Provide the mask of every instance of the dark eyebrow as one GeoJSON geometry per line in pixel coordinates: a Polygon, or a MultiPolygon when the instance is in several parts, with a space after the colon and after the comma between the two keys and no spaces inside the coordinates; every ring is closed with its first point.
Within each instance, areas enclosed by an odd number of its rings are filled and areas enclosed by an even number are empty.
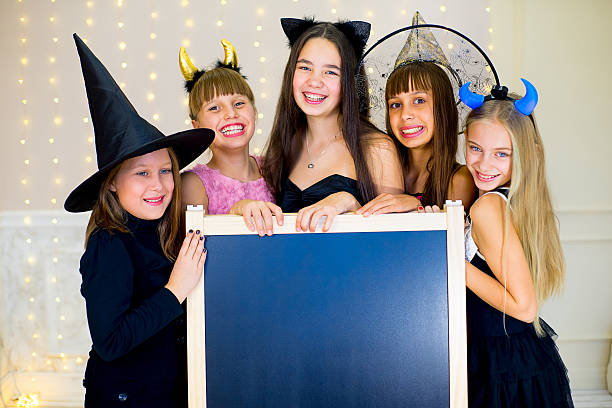
{"type": "MultiPolygon", "coordinates": [[[[331,68],[336,69],[340,72],[341,68],[334,64],[326,64],[322,66],[326,68],[331,68]]],[[[300,59],[295,63],[302,63],[312,65],[314,64],[310,61],[306,59],[300,59]]]]}

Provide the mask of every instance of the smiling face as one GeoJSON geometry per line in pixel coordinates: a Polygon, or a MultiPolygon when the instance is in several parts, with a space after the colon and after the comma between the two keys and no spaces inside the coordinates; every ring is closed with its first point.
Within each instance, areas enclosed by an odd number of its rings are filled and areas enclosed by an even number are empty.
{"type": "Polygon", "coordinates": [[[327,39],[317,37],[307,40],[298,57],[293,79],[293,97],[299,108],[308,116],[326,117],[332,115],[338,115],[341,96],[341,57],[335,45],[327,39]]]}
{"type": "Polygon", "coordinates": [[[512,173],[512,144],[510,136],[505,127],[498,122],[493,122],[486,120],[479,120],[471,123],[466,131],[466,165],[473,177],[476,185],[481,193],[490,191],[498,187],[505,186],[510,182],[512,173]]]}
{"type": "Polygon", "coordinates": [[[393,133],[400,143],[409,148],[418,148],[428,145],[432,139],[435,127],[434,128],[433,98],[429,91],[415,90],[410,90],[407,92],[402,92],[389,98],[387,103],[388,109],[389,121],[393,133]]]}
{"type": "Polygon", "coordinates": [[[171,160],[167,149],[161,149],[144,155],[125,160],[108,188],[115,193],[119,202],[125,211],[138,218],[145,220],[153,220],[161,218],[171,201],[174,188],[174,183],[171,160]]]}
{"type": "Polygon", "coordinates": [[[204,102],[198,114],[196,119],[192,121],[194,128],[209,128],[215,130],[215,138],[210,148],[239,148],[247,146],[254,133],[255,123],[255,110],[248,97],[241,94],[232,94],[228,95],[216,96],[208,101],[204,102]]]}

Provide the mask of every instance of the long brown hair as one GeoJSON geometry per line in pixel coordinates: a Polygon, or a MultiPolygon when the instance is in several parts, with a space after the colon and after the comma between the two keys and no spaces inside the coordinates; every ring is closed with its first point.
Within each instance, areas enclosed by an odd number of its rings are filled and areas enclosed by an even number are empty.
{"type": "MultiPolygon", "coordinates": [[[[385,91],[386,109],[386,126],[388,135],[394,135],[390,123],[388,101],[394,96],[404,92],[408,92],[417,90],[426,91],[431,94],[433,101],[434,128],[432,140],[432,155],[428,161],[427,166],[428,175],[421,201],[423,205],[437,205],[442,207],[447,199],[452,176],[461,167],[456,160],[458,145],[458,113],[452,86],[448,76],[442,68],[431,62],[413,62],[399,67],[391,74],[387,82],[385,91]]],[[[408,148],[400,143],[397,136],[392,138],[396,145],[405,180],[404,190],[408,193],[418,193],[413,191],[408,191],[407,178],[410,166],[410,157],[408,148]]]]}
{"type": "MultiPolygon", "coordinates": [[[[127,213],[120,204],[116,194],[110,190],[110,186],[125,160],[111,170],[99,189],[98,198],[92,210],[86,231],[85,247],[93,234],[100,229],[106,229],[112,234],[115,231],[126,233],[130,232],[126,226],[127,218],[127,213]]],[[[181,179],[178,167],[178,161],[175,154],[171,148],[167,148],[168,153],[171,161],[174,187],[170,204],[161,218],[157,228],[164,255],[173,262],[176,258],[182,243],[179,237],[179,231],[183,230],[184,221],[181,203],[181,179]]]]}
{"type": "Polygon", "coordinates": [[[288,176],[303,147],[307,125],[306,116],[296,104],[293,94],[293,80],[298,57],[307,41],[314,38],[324,38],[333,43],[339,52],[341,61],[341,96],[339,122],[345,142],[354,162],[357,178],[357,185],[362,199],[368,201],[376,197],[376,191],[368,166],[367,159],[368,135],[378,131],[365,117],[359,114],[359,99],[356,84],[357,57],[353,48],[344,34],[330,23],[320,23],[306,30],[292,46],[285,69],[271,134],[266,147],[262,175],[276,196],[277,202],[281,199],[280,194],[283,180],[288,176]]]}
{"type": "MultiPolygon", "coordinates": [[[[502,100],[486,101],[481,107],[470,112],[467,118],[466,127],[468,135],[470,125],[477,121],[485,121],[502,124],[510,136],[512,144],[512,173],[506,209],[506,222],[504,226],[504,238],[509,219],[517,231],[529,268],[535,289],[538,306],[546,299],[562,290],[566,267],[559,236],[558,221],[554,213],[545,174],[545,159],[542,139],[533,115],[525,116],[517,110],[512,101],[502,100]]],[[[533,324],[538,334],[544,334],[537,316],[533,324]]],[[[508,94],[511,98],[520,99],[520,95],[508,94]]]]}

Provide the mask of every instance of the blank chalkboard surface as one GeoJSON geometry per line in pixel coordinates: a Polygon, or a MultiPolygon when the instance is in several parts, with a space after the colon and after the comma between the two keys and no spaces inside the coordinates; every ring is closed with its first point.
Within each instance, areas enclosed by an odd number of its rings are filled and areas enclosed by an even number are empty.
{"type": "MultiPolygon", "coordinates": [[[[225,235],[220,231],[210,235],[205,228],[207,253],[201,319],[205,321],[205,370],[203,407],[452,407],[449,343],[448,231],[435,228],[431,230],[385,231],[318,233],[281,233],[262,238],[250,233],[225,235]]],[[[190,408],[196,405],[190,395],[190,408]]]]}

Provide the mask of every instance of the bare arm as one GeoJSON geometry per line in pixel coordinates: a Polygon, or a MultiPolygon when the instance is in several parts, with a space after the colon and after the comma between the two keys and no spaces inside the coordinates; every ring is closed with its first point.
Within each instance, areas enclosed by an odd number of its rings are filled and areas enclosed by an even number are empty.
{"type": "Polygon", "coordinates": [[[452,177],[450,183],[448,195],[450,200],[461,200],[463,204],[465,211],[469,211],[474,199],[476,192],[476,188],[472,176],[466,166],[462,166],[452,177]]]}
{"type": "Polygon", "coordinates": [[[208,199],[206,190],[201,180],[198,175],[192,172],[185,172],[181,174],[182,188],[182,194],[183,206],[190,205],[203,205],[205,213],[207,213],[208,207],[208,199]]]}
{"type": "Polygon", "coordinates": [[[471,290],[488,304],[513,317],[528,323],[534,321],[537,311],[537,300],[529,269],[521,244],[515,229],[511,222],[507,226],[507,237],[504,243],[505,202],[502,197],[492,194],[484,196],[472,207],[470,214],[472,221],[472,236],[476,244],[486,260],[497,280],[491,277],[466,261],[466,284],[471,290]]]}
{"type": "Polygon", "coordinates": [[[378,133],[369,136],[371,140],[367,153],[367,158],[370,172],[378,194],[388,193],[389,194],[404,194],[404,183],[402,170],[395,145],[388,135],[378,133]]]}

